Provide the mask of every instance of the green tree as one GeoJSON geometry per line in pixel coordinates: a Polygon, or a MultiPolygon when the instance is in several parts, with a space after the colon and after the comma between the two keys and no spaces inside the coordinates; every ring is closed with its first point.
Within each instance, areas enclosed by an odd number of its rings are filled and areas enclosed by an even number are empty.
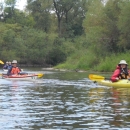
{"type": "Polygon", "coordinates": [[[18,25],[14,24],[10,24],[0,23],[0,29],[1,27],[0,32],[0,40],[1,38],[0,43],[0,48],[1,48],[0,50],[2,59],[5,60],[7,60],[15,58],[20,59],[17,57],[16,50],[14,48],[16,47],[15,42],[15,38],[19,35],[18,30],[20,30],[20,27],[18,25]]]}
{"type": "Polygon", "coordinates": [[[32,0],[27,0],[27,10],[30,12],[28,13],[32,15],[34,19],[36,24],[35,25],[36,28],[39,29],[40,29],[46,32],[50,32],[49,31],[51,27],[51,16],[52,4],[52,0],[34,0],[36,1],[32,0]]]}
{"type": "Polygon", "coordinates": [[[121,3],[123,4],[120,4],[121,12],[121,14],[119,16],[118,27],[120,31],[120,36],[119,38],[120,42],[119,40],[118,45],[121,51],[125,51],[130,49],[130,42],[129,38],[130,40],[130,34],[129,36],[130,32],[130,16],[129,18],[130,14],[129,16],[130,6],[130,1],[128,0],[126,0],[121,3]]]}
{"type": "Polygon", "coordinates": [[[4,9],[4,15],[5,13],[4,17],[12,19],[11,18],[13,17],[14,13],[15,6],[16,4],[16,0],[5,0],[6,7],[4,9]]]}
{"type": "Polygon", "coordinates": [[[75,35],[81,35],[83,33],[82,22],[85,17],[85,14],[87,10],[86,5],[87,5],[89,0],[88,1],[84,0],[70,0],[72,1],[68,0],[53,0],[54,5],[55,13],[57,17],[58,29],[59,36],[68,37],[72,38],[74,34],[75,35]]]}
{"type": "Polygon", "coordinates": [[[105,5],[99,0],[92,2],[86,15],[86,20],[85,18],[84,22],[83,26],[84,26],[87,39],[90,44],[90,45],[94,50],[94,52],[99,53],[101,53],[98,55],[102,55],[106,56],[108,53],[113,52],[118,52],[118,46],[117,46],[119,35],[119,31],[117,27],[118,18],[120,13],[120,7],[119,7],[121,0],[115,0],[117,1],[109,0],[105,5]]]}
{"type": "Polygon", "coordinates": [[[112,1],[114,0],[110,0],[106,3],[105,8],[105,13],[107,17],[107,21],[105,22],[107,22],[107,26],[108,30],[106,34],[107,36],[106,42],[108,50],[108,51],[113,52],[117,52],[118,50],[118,44],[117,46],[119,39],[119,30],[117,26],[118,21],[120,13],[120,5],[122,1],[123,0],[116,0],[112,1]]]}
{"type": "Polygon", "coordinates": [[[93,51],[99,55],[101,55],[105,52],[101,51],[104,50],[106,46],[104,44],[106,43],[105,38],[106,40],[106,34],[107,28],[106,24],[107,18],[104,12],[104,7],[103,3],[99,0],[92,2],[90,6],[89,7],[87,14],[86,12],[86,17],[83,23],[84,31],[85,29],[86,38],[89,44],[89,47],[93,48],[93,51]]]}

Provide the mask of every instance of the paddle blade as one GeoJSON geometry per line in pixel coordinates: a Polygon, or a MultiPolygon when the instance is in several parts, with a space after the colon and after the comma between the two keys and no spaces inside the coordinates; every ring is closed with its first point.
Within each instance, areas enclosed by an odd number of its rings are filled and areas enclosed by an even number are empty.
{"type": "Polygon", "coordinates": [[[90,74],[89,77],[90,80],[98,81],[106,79],[105,78],[105,77],[98,75],[90,74]]]}
{"type": "Polygon", "coordinates": [[[0,64],[4,64],[4,62],[0,60],[0,64]]]}
{"type": "Polygon", "coordinates": [[[38,78],[41,78],[45,75],[43,74],[39,74],[41,73],[37,74],[38,78]]]}

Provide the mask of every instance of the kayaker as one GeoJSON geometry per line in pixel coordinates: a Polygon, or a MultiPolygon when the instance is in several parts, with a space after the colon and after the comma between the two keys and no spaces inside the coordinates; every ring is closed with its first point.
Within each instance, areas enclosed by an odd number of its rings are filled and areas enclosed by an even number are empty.
{"type": "Polygon", "coordinates": [[[6,61],[6,63],[3,67],[3,69],[8,69],[8,61],[6,61]]]}
{"type": "Polygon", "coordinates": [[[127,79],[129,76],[129,72],[127,68],[128,65],[126,61],[125,60],[121,60],[117,66],[115,71],[114,72],[111,77],[111,81],[114,82],[118,81],[120,79],[127,79]]]}
{"type": "Polygon", "coordinates": [[[18,67],[17,66],[17,60],[13,60],[12,63],[12,67],[8,70],[7,75],[19,74],[21,71],[22,70],[18,67]]]}
{"type": "Polygon", "coordinates": [[[7,67],[8,70],[12,68],[11,62],[9,60],[8,65],[8,69],[7,67]]]}

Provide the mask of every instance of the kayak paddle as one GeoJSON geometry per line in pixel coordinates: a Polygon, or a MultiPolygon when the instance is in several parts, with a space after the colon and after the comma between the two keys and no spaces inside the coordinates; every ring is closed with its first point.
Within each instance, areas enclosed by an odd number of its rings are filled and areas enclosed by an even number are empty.
{"type": "Polygon", "coordinates": [[[42,78],[44,74],[40,73],[36,75],[39,77],[37,78],[42,78]]]}
{"type": "MultiPolygon", "coordinates": [[[[103,76],[91,74],[89,74],[89,79],[95,81],[99,81],[104,80],[109,78],[107,78],[103,77],[103,76]]],[[[110,80],[111,79],[109,79],[109,80],[110,80]]]]}
{"type": "MultiPolygon", "coordinates": [[[[38,74],[35,74],[35,76],[39,77],[37,78],[41,78],[45,75],[41,73],[38,74]]],[[[25,72],[21,72],[20,75],[24,75],[29,74],[25,72]]]]}
{"type": "Polygon", "coordinates": [[[0,60],[0,64],[4,64],[4,62],[0,60]]]}

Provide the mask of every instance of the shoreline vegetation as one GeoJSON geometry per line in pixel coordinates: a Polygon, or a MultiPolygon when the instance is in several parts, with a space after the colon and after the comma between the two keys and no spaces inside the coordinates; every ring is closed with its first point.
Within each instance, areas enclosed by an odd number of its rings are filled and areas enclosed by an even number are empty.
{"type": "Polygon", "coordinates": [[[61,71],[67,71],[84,72],[92,72],[96,73],[101,72],[103,73],[112,72],[114,71],[117,65],[120,61],[121,60],[126,60],[126,61],[128,64],[128,69],[130,69],[130,58],[129,60],[130,55],[130,51],[128,51],[125,53],[112,54],[103,58],[104,57],[97,57],[93,55],[95,54],[90,55],[86,55],[86,53],[85,52],[83,56],[81,53],[79,53],[77,58],[75,58],[75,55],[71,56],[68,58],[67,58],[66,62],[59,64],[55,66],[45,64],[39,65],[41,64],[20,64],[19,62],[18,66],[21,67],[41,67],[43,71],[44,70],[48,70],[61,71]],[[97,60],[98,58],[98,62],[96,62],[97,60]],[[97,58],[94,58],[95,57],[97,58]]]}
{"type": "Polygon", "coordinates": [[[26,8],[23,12],[15,8],[16,4],[16,0],[7,0],[2,3],[1,7],[4,7],[1,11],[0,22],[0,46],[1,50],[0,53],[1,59],[5,62],[9,60],[16,59],[21,67],[39,67],[52,68],[60,70],[72,70],[78,72],[84,71],[105,72],[113,72],[120,60],[126,60],[129,66],[130,64],[130,46],[129,42],[130,36],[130,19],[129,15],[130,7],[130,1],[126,0],[108,0],[105,4],[100,0],[71,0],[73,1],[67,0],[63,1],[55,0],[51,1],[43,0],[28,0],[26,8]]]}
{"type": "Polygon", "coordinates": [[[35,64],[17,64],[21,67],[40,67],[44,70],[48,70],[61,71],[67,71],[84,72],[95,72],[93,73],[101,72],[103,73],[112,72],[114,71],[117,65],[120,61],[121,60],[126,60],[126,61],[128,64],[128,69],[130,69],[130,61],[129,59],[130,55],[130,51],[128,51],[125,53],[112,54],[103,58],[104,57],[97,57],[98,59],[98,62],[96,62],[97,58],[96,60],[93,56],[95,55],[85,55],[87,54],[81,55],[79,52],[79,58],[75,58],[74,56],[70,56],[66,61],[66,62],[59,64],[55,66],[45,64],[41,65],[35,64]]]}
{"type": "Polygon", "coordinates": [[[126,61],[128,64],[128,69],[130,69],[130,58],[129,60],[130,55],[130,51],[125,52],[127,53],[122,53],[114,54],[114,53],[108,56],[104,57],[97,57],[97,59],[95,58],[94,57],[96,57],[96,55],[93,57],[93,55],[86,55],[80,56],[80,55],[79,53],[79,58],[69,57],[69,59],[65,62],[54,67],[56,69],[63,69],[74,70],[78,72],[79,71],[86,71],[103,72],[113,72],[116,68],[117,64],[121,61],[119,60],[126,60],[126,61]],[[98,58],[98,63],[97,61],[98,58]]]}

